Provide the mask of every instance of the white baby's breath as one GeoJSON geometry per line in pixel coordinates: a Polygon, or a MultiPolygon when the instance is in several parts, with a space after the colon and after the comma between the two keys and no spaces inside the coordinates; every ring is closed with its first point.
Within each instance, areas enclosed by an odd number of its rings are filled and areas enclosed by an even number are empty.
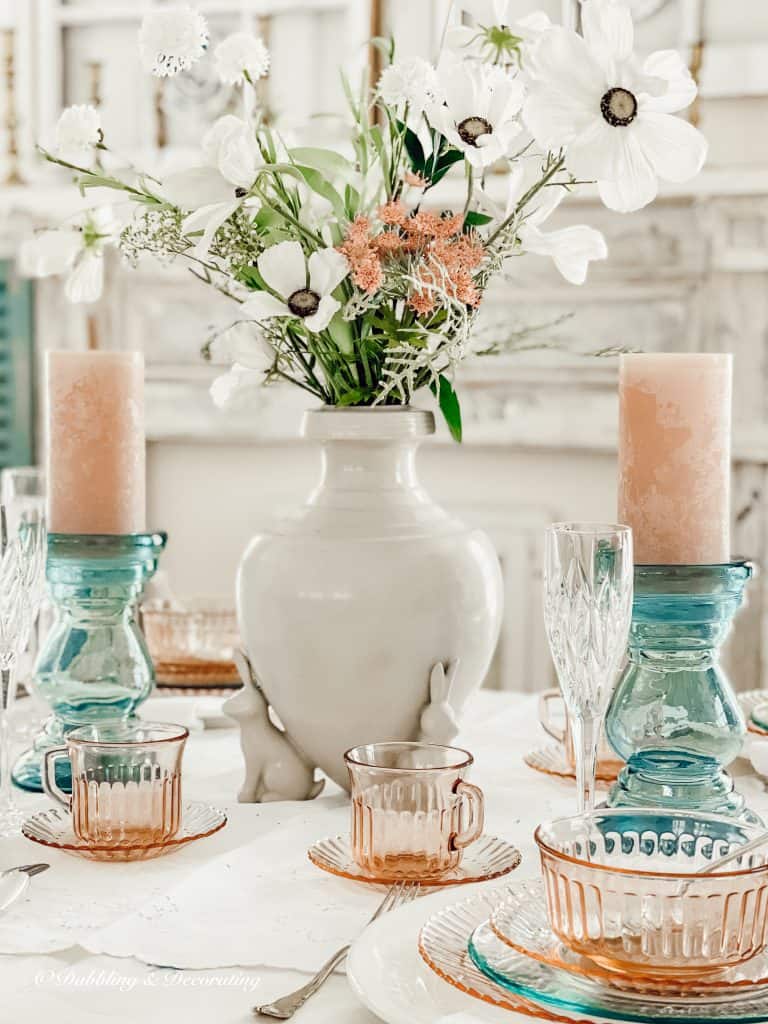
{"type": "Polygon", "coordinates": [[[270,54],[262,39],[246,32],[236,32],[227,37],[214,49],[214,63],[216,72],[222,83],[230,85],[241,84],[245,80],[253,82],[266,76],[270,67],[270,54]]]}
{"type": "Polygon", "coordinates": [[[198,12],[187,5],[149,12],[144,18],[139,33],[139,51],[143,67],[158,77],[171,77],[188,68],[204,55],[209,36],[206,19],[198,12]]]}
{"type": "Polygon", "coordinates": [[[55,153],[62,159],[80,165],[90,165],[93,160],[95,147],[102,141],[101,117],[97,109],[91,105],[73,105],[63,111],[58,120],[55,132],[55,153]]]}

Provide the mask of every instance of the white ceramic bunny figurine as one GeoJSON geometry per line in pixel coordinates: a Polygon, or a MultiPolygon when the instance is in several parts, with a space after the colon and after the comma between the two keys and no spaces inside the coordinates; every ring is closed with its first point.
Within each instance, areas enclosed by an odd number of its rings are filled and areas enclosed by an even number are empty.
{"type": "Polygon", "coordinates": [[[315,798],[324,788],[324,780],[316,781],[314,767],[308,763],[292,743],[287,735],[270,720],[268,702],[256,679],[249,660],[243,651],[236,651],[234,658],[243,682],[243,688],[225,702],[224,712],[238,721],[246,772],[244,783],[238,794],[238,802],[271,802],[285,800],[303,800],[315,798]]]}
{"type": "Polygon", "coordinates": [[[438,744],[449,744],[459,732],[459,723],[457,715],[450,702],[451,693],[459,664],[458,660],[444,664],[439,662],[433,666],[430,675],[430,700],[423,709],[420,719],[420,741],[438,744]]]}

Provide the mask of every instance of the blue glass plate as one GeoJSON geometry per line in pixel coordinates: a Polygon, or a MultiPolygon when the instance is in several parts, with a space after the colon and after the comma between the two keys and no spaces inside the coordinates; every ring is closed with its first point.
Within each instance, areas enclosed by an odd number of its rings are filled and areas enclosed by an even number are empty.
{"type": "MultiPolygon", "coordinates": [[[[768,1021],[768,995],[743,993],[708,998],[701,996],[682,997],[625,995],[609,986],[577,976],[531,959],[514,950],[498,939],[486,919],[476,927],[467,941],[469,957],[485,976],[504,989],[544,1006],[600,1018],[649,1024],[661,1021],[671,1024],[764,1024],[768,1021]]],[[[457,907],[450,907],[442,914],[455,912],[457,907]]]]}

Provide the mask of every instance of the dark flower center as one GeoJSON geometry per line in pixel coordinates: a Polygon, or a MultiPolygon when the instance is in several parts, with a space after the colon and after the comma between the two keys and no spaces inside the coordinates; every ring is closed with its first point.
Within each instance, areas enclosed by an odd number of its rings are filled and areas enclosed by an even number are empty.
{"type": "Polygon", "coordinates": [[[637,101],[635,96],[629,91],[621,87],[615,87],[608,90],[601,98],[600,105],[601,112],[606,122],[615,127],[623,127],[629,125],[635,118],[637,114],[637,101]]]}
{"type": "Polygon", "coordinates": [[[476,147],[478,138],[487,134],[492,134],[493,128],[488,120],[478,115],[473,115],[460,122],[457,126],[458,133],[462,140],[468,145],[476,147]]]}
{"type": "Polygon", "coordinates": [[[310,316],[317,312],[320,302],[320,297],[316,292],[306,289],[300,289],[291,294],[287,301],[287,305],[293,314],[302,318],[310,316]]]}
{"type": "Polygon", "coordinates": [[[235,190],[235,197],[239,199],[244,197],[248,195],[248,190],[242,187],[237,187],[235,190]]]}

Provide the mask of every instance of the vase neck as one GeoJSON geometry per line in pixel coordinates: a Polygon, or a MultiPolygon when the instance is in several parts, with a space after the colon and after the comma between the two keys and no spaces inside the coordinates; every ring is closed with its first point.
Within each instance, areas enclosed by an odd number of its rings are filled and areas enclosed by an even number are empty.
{"type": "Polygon", "coordinates": [[[322,467],[320,483],[310,501],[314,505],[333,503],[340,492],[371,495],[371,500],[377,501],[418,499],[419,488],[415,465],[417,442],[400,442],[344,441],[325,441],[322,447],[322,467]]]}

